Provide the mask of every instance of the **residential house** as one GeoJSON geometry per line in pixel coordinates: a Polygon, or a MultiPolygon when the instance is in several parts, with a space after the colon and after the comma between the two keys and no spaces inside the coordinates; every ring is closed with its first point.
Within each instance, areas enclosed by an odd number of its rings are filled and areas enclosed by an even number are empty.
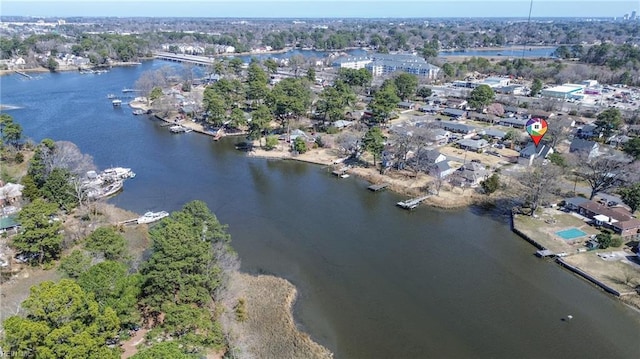
{"type": "Polygon", "coordinates": [[[457,120],[465,118],[467,113],[463,110],[452,108],[447,108],[442,111],[443,116],[444,115],[450,117],[457,120]]]}
{"type": "Polygon", "coordinates": [[[506,132],[497,129],[491,128],[487,128],[482,130],[477,134],[484,135],[489,136],[489,137],[500,140],[506,136],[506,132]]]}
{"type": "Polygon", "coordinates": [[[449,121],[440,121],[435,123],[436,125],[448,131],[455,133],[459,133],[467,135],[475,134],[476,128],[472,126],[465,124],[449,121]]]}
{"type": "Polygon", "coordinates": [[[514,115],[516,115],[520,113],[521,112],[519,108],[514,106],[504,106],[503,109],[504,109],[504,113],[508,116],[509,114],[514,115]]]}
{"type": "Polygon", "coordinates": [[[434,144],[438,146],[441,146],[447,144],[452,133],[444,129],[434,129],[429,135],[429,136],[428,140],[432,142],[434,144]]]}
{"type": "Polygon", "coordinates": [[[416,108],[416,104],[412,102],[408,102],[402,101],[397,104],[397,107],[403,109],[414,109],[416,108]]]}
{"type": "Polygon", "coordinates": [[[478,152],[484,152],[486,148],[490,146],[489,142],[483,139],[474,140],[472,139],[462,139],[457,142],[458,146],[462,149],[467,150],[478,152]]]}
{"type": "Polygon", "coordinates": [[[515,118],[500,118],[498,124],[504,126],[516,128],[520,128],[524,129],[528,120],[524,118],[517,118],[513,117],[515,118]]]}
{"type": "Polygon", "coordinates": [[[611,227],[614,231],[614,232],[618,234],[624,238],[633,238],[637,237],[640,232],[640,220],[635,218],[631,218],[633,219],[613,223],[611,227]]]}
{"type": "Polygon", "coordinates": [[[570,153],[578,152],[576,153],[582,153],[586,154],[589,160],[599,155],[599,145],[597,142],[585,140],[580,138],[574,138],[570,145],[570,153]]]}
{"type": "Polygon", "coordinates": [[[438,177],[442,179],[448,176],[455,171],[454,169],[450,167],[448,161],[444,160],[446,161],[441,161],[437,162],[429,167],[429,174],[435,177],[437,176],[438,177]]]}
{"type": "Polygon", "coordinates": [[[426,105],[419,108],[420,111],[426,113],[432,113],[432,114],[437,112],[441,109],[440,108],[435,106],[426,105]]]}
{"type": "Polygon", "coordinates": [[[457,185],[462,186],[476,186],[482,181],[488,178],[489,173],[481,163],[475,162],[469,162],[462,166],[458,171],[458,175],[452,182],[457,185]]]}
{"type": "Polygon", "coordinates": [[[343,129],[352,125],[353,123],[353,121],[338,120],[339,121],[334,121],[332,124],[332,126],[338,129],[343,129]]]}
{"type": "Polygon", "coordinates": [[[592,124],[588,124],[578,129],[576,134],[579,138],[584,139],[589,139],[595,137],[601,137],[602,135],[598,130],[597,126],[592,124]]]}
{"type": "Polygon", "coordinates": [[[467,101],[463,99],[459,99],[453,98],[452,99],[448,99],[447,104],[450,108],[459,109],[465,109],[467,104],[467,101]]]}
{"type": "Polygon", "coordinates": [[[580,207],[579,206],[584,203],[588,201],[590,201],[586,198],[582,197],[571,197],[573,198],[568,198],[564,200],[564,207],[568,210],[578,212],[580,207]]]}
{"type": "Polygon", "coordinates": [[[423,160],[426,160],[428,163],[432,164],[436,164],[447,160],[446,156],[438,151],[439,150],[431,149],[433,150],[429,150],[424,153],[423,160]]]}
{"type": "Polygon", "coordinates": [[[468,114],[469,118],[479,121],[487,122],[489,123],[493,123],[493,120],[491,116],[489,115],[478,112],[469,112],[468,114]]]}
{"type": "Polygon", "coordinates": [[[640,224],[635,221],[639,221],[633,217],[631,213],[622,207],[608,207],[596,202],[588,200],[578,205],[578,213],[592,220],[596,226],[602,226],[610,229],[619,234],[623,233],[627,236],[638,234],[638,228],[640,228],[640,224]]]}
{"type": "Polygon", "coordinates": [[[534,143],[530,143],[530,144],[520,151],[519,156],[522,158],[527,160],[529,166],[531,166],[534,160],[538,158],[546,159],[549,155],[555,153],[552,147],[546,144],[540,144],[536,146],[534,143]]]}

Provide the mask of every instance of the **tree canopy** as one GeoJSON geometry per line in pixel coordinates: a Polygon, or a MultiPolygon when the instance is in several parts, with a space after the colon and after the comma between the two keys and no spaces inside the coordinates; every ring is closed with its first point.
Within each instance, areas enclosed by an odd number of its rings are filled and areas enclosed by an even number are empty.
{"type": "Polygon", "coordinates": [[[621,188],[619,191],[620,196],[623,202],[623,203],[627,204],[630,208],[632,213],[633,213],[640,208],[640,183],[636,183],[630,186],[621,188]]]}
{"type": "Polygon", "coordinates": [[[370,105],[373,115],[373,121],[377,123],[382,123],[387,121],[393,109],[395,109],[400,99],[397,95],[397,90],[394,83],[390,82],[383,86],[376,92],[370,105]]]}
{"type": "Polygon", "coordinates": [[[495,97],[495,93],[491,87],[487,85],[480,85],[471,91],[470,96],[468,101],[470,106],[478,110],[482,110],[485,107],[493,102],[495,97]]]}
{"type": "Polygon", "coordinates": [[[407,100],[414,95],[418,86],[418,79],[415,75],[407,73],[399,73],[394,79],[394,83],[396,87],[396,95],[403,100],[407,100]]]}
{"type": "Polygon", "coordinates": [[[608,108],[599,114],[598,115],[596,120],[594,123],[603,134],[607,137],[609,137],[613,131],[617,130],[622,124],[622,117],[619,109],[615,108],[608,108]]]}
{"type": "Polygon", "coordinates": [[[126,250],[126,243],[125,238],[111,227],[100,227],[88,236],[85,242],[85,248],[95,254],[99,254],[108,260],[119,260],[124,258],[126,250]]]}
{"type": "Polygon", "coordinates": [[[21,304],[26,313],[25,317],[15,316],[9,317],[4,323],[5,335],[3,349],[8,353],[15,353],[15,357],[34,358],[63,358],[116,359],[120,357],[119,352],[107,346],[107,340],[116,337],[120,324],[115,312],[109,307],[101,308],[90,293],[85,292],[80,286],[70,279],[64,279],[57,283],[47,281],[31,288],[30,296],[21,304]]]}
{"type": "Polygon", "coordinates": [[[378,126],[374,126],[369,129],[365,134],[362,141],[364,149],[372,154],[374,158],[374,165],[377,165],[377,160],[381,155],[384,148],[384,141],[385,139],[380,128],[378,126]]]}
{"type": "Polygon", "coordinates": [[[18,215],[18,220],[22,228],[20,233],[13,238],[13,244],[16,249],[26,255],[29,260],[32,264],[38,263],[39,264],[58,258],[60,254],[62,241],[62,235],[60,234],[61,222],[53,219],[58,210],[57,204],[47,202],[43,199],[37,198],[22,208],[18,215]]]}

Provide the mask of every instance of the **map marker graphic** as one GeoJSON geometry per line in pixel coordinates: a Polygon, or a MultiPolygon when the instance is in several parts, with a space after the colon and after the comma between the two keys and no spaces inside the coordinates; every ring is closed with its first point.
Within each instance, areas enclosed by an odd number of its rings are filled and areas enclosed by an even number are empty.
{"type": "Polygon", "coordinates": [[[535,145],[538,146],[545,133],[547,132],[547,123],[544,119],[538,118],[531,118],[526,124],[526,130],[529,134],[535,145]]]}

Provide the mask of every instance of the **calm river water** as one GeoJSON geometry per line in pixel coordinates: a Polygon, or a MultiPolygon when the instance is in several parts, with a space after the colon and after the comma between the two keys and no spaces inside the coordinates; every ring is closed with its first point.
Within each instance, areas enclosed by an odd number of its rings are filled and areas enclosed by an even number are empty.
{"type": "Polygon", "coordinates": [[[140,213],[150,210],[176,210],[189,201],[202,198],[228,227],[246,272],[272,274],[287,278],[298,287],[300,295],[293,314],[302,329],[342,358],[637,358],[640,347],[640,315],[556,265],[534,257],[535,248],[511,233],[505,219],[474,209],[451,211],[420,208],[410,213],[393,206],[401,198],[391,192],[371,194],[363,181],[353,178],[337,179],[320,166],[250,158],[232,148],[233,140],[217,142],[196,133],[173,135],[157,122],[142,116],[133,116],[127,106],[115,110],[106,96],[132,86],[142,71],[166,65],[157,61],[130,68],[117,68],[103,75],[81,75],[77,73],[42,74],[31,80],[15,75],[0,77],[1,103],[21,107],[7,112],[24,127],[25,134],[37,141],[46,138],[74,141],[83,152],[91,154],[99,167],[129,166],[138,174],[112,202],[119,206],[140,213]],[[568,323],[560,320],[569,314],[575,318],[568,323]]]}

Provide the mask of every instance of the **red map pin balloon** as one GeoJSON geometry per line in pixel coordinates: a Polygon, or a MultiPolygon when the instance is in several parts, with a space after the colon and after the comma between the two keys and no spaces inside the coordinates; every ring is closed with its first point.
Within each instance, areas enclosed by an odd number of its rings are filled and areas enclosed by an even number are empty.
{"type": "Polygon", "coordinates": [[[546,120],[539,118],[531,118],[526,124],[526,130],[529,134],[535,145],[538,146],[545,133],[547,132],[547,124],[546,120]]]}

